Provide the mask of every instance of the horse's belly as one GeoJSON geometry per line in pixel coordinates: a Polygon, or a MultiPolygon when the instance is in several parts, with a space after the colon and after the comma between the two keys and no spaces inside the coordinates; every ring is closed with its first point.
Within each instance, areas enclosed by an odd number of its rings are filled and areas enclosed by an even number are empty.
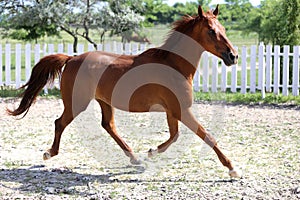
{"type": "Polygon", "coordinates": [[[112,106],[122,110],[133,112],[163,112],[167,110],[182,110],[188,108],[192,105],[192,96],[190,92],[186,91],[176,95],[170,90],[162,86],[153,84],[149,84],[136,89],[132,94],[128,94],[128,93],[124,96],[120,94],[112,96],[116,98],[111,99],[112,106]]]}
{"type": "Polygon", "coordinates": [[[134,97],[134,96],[128,101],[124,100],[123,102],[121,98],[121,101],[112,101],[112,106],[116,108],[124,111],[135,112],[163,112],[165,111],[165,107],[164,103],[160,100],[144,98],[134,97]]]}

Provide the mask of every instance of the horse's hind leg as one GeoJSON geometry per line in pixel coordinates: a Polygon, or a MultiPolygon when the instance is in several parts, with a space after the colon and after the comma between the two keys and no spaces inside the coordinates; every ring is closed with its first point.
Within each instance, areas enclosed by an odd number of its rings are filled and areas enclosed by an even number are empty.
{"type": "Polygon", "coordinates": [[[57,155],[59,151],[59,146],[62,133],[67,125],[70,124],[73,119],[73,117],[72,112],[67,109],[65,109],[61,117],[55,120],[55,135],[52,147],[43,154],[43,159],[46,160],[51,158],[52,157],[57,155]]]}
{"type": "Polygon", "coordinates": [[[61,136],[63,132],[67,125],[71,123],[73,119],[86,109],[90,102],[90,99],[88,95],[83,95],[83,97],[77,99],[76,104],[72,104],[73,101],[71,99],[72,95],[68,95],[69,98],[63,98],[64,104],[64,111],[60,118],[56,119],[55,122],[55,135],[53,143],[51,148],[44,153],[43,158],[45,160],[49,159],[52,157],[57,155],[59,151],[59,148],[61,136]]]}
{"type": "Polygon", "coordinates": [[[104,129],[109,133],[121,148],[124,152],[130,159],[130,162],[133,164],[140,164],[139,160],[135,157],[132,150],[121,137],[117,133],[114,121],[114,115],[112,106],[111,106],[104,102],[100,100],[97,100],[101,107],[102,111],[102,122],[101,124],[104,129]]]}
{"type": "Polygon", "coordinates": [[[165,142],[159,145],[156,150],[150,149],[148,152],[148,156],[151,157],[155,155],[157,153],[161,153],[167,150],[168,147],[173,143],[177,141],[179,135],[178,128],[178,121],[177,119],[173,117],[171,113],[167,113],[167,121],[168,123],[170,136],[168,140],[165,142]]]}

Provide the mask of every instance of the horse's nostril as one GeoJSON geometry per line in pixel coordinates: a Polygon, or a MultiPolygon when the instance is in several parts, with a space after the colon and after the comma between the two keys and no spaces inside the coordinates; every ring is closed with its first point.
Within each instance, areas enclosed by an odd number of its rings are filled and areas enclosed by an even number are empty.
{"type": "Polygon", "coordinates": [[[233,61],[238,58],[236,57],[238,56],[235,56],[231,51],[229,54],[229,58],[233,61]]]}

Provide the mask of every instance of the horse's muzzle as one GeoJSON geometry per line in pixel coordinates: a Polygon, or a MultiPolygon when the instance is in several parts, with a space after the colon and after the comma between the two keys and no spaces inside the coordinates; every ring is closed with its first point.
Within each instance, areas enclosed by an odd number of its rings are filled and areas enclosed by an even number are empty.
{"type": "Polygon", "coordinates": [[[230,66],[236,64],[237,64],[238,56],[238,54],[234,54],[234,53],[230,51],[231,52],[222,53],[222,58],[225,64],[225,65],[230,66]]]}

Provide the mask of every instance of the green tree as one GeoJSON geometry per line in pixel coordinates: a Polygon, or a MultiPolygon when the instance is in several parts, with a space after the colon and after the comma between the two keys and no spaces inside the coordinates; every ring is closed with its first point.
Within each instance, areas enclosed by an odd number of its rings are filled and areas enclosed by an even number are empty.
{"type": "Polygon", "coordinates": [[[197,0],[198,5],[202,5],[201,6],[204,10],[208,10],[209,8],[210,3],[211,5],[212,0],[197,0]]]}
{"type": "Polygon", "coordinates": [[[250,0],[225,0],[226,4],[221,5],[220,8],[221,12],[220,13],[219,19],[224,26],[225,26],[227,30],[232,30],[230,29],[237,30],[244,30],[244,24],[246,24],[249,18],[249,16],[251,12],[254,7],[252,5],[249,1],[250,0]]]}
{"type": "Polygon", "coordinates": [[[268,15],[263,19],[262,24],[263,33],[262,38],[266,43],[270,42],[274,44],[281,45],[296,45],[300,44],[300,35],[299,31],[300,19],[300,0],[281,0],[276,2],[273,6],[273,10],[269,10],[267,13],[268,15]]]}
{"type": "Polygon", "coordinates": [[[246,23],[244,31],[247,32],[257,32],[259,36],[259,40],[267,44],[271,43],[274,45],[300,45],[300,33],[299,29],[300,23],[300,0],[263,0],[260,8],[253,9],[247,23],[246,23]]]}
{"type": "MultiPolygon", "coordinates": [[[[44,18],[42,20],[39,15],[36,14],[36,10],[31,8],[30,6],[26,6],[23,2],[19,1],[2,1],[0,5],[0,9],[3,13],[0,24],[2,29],[4,30],[4,34],[1,36],[10,37],[14,39],[29,41],[27,40],[35,40],[46,35],[57,35],[58,31],[55,25],[53,25],[50,21],[44,18]],[[12,29],[12,31],[8,30],[12,29]]],[[[30,2],[33,3],[35,2],[30,2]]]]}
{"type": "Polygon", "coordinates": [[[98,22],[106,21],[106,27],[111,31],[111,35],[115,34],[119,34],[126,31],[135,31],[141,27],[143,20],[144,22],[144,17],[139,14],[136,9],[134,5],[136,5],[138,1],[130,0],[117,0],[119,1],[114,0],[110,0],[109,2],[109,6],[104,7],[97,12],[101,13],[98,17],[96,21],[97,25],[101,28],[101,24],[98,22]]]}
{"type": "Polygon", "coordinates": [[[12,33],[7,36],[18,39],[29,40],[37,39],[46,35],[58,35],[60,31],[64,31],[73,37],[73,51],[77,52],[78,37],[82,37],[94,45],[95,49],[97,45],[95,42],[90,36],[90,30],[95,29],[102,30],[102,36],[107,31],[120,32],[139,27],[144,18],[132,9],[138,2],[134,0],[108,0],[104,1],[98,0],[45,0],[41,1],[37,0],[27,0],[25,5],[22,1],[11,1],[5,0],[0,2],[0,10],[7,14],[3,17],[1,19],[2,28],[13,29],[12,33]]]}
{"type": "MultiPolygon", "coordinates": [[[[261,35],[262,40],[266,43],[271,43],[274,45],[280,45],[282,50],[284,45],[290,45],[291,47],[295,45],[299,45],[300,43],[300,0],[282,0],[278,1],[272,3],[268,0],[267,2],[269,7],[270,7],[274,10],[266,10],[267,15],[263,16],[261,27],[262,28],[261,35]]],[[[289,68],[289,83],[292,84],[293,68],[293,63],[290,59],[289,68]]],[[[281,78],[282,76],[283,70],[281,70],[281,78]]],[[[281,59],[281,68],[283,67],[281,59]]]]}
{"type": "MultiPolygon", "coordinates": [[[[259,40],[264,42],[265,44],[280,45],[282,50],[284,45],[288,45],[292,46],[300,44],[300,0],[264,0],[260,8],[255,9],[252,13],[248,23],[245,28],[245,32],[257,32],[259,36],[259,40]]],[[[293,63],[290,59],[289,70],[289,79],[291,84],[292,79],[292,75],[293,63]]],[[[282,59],[281,62],[281,69],[282,67],[282,59]]]]}

